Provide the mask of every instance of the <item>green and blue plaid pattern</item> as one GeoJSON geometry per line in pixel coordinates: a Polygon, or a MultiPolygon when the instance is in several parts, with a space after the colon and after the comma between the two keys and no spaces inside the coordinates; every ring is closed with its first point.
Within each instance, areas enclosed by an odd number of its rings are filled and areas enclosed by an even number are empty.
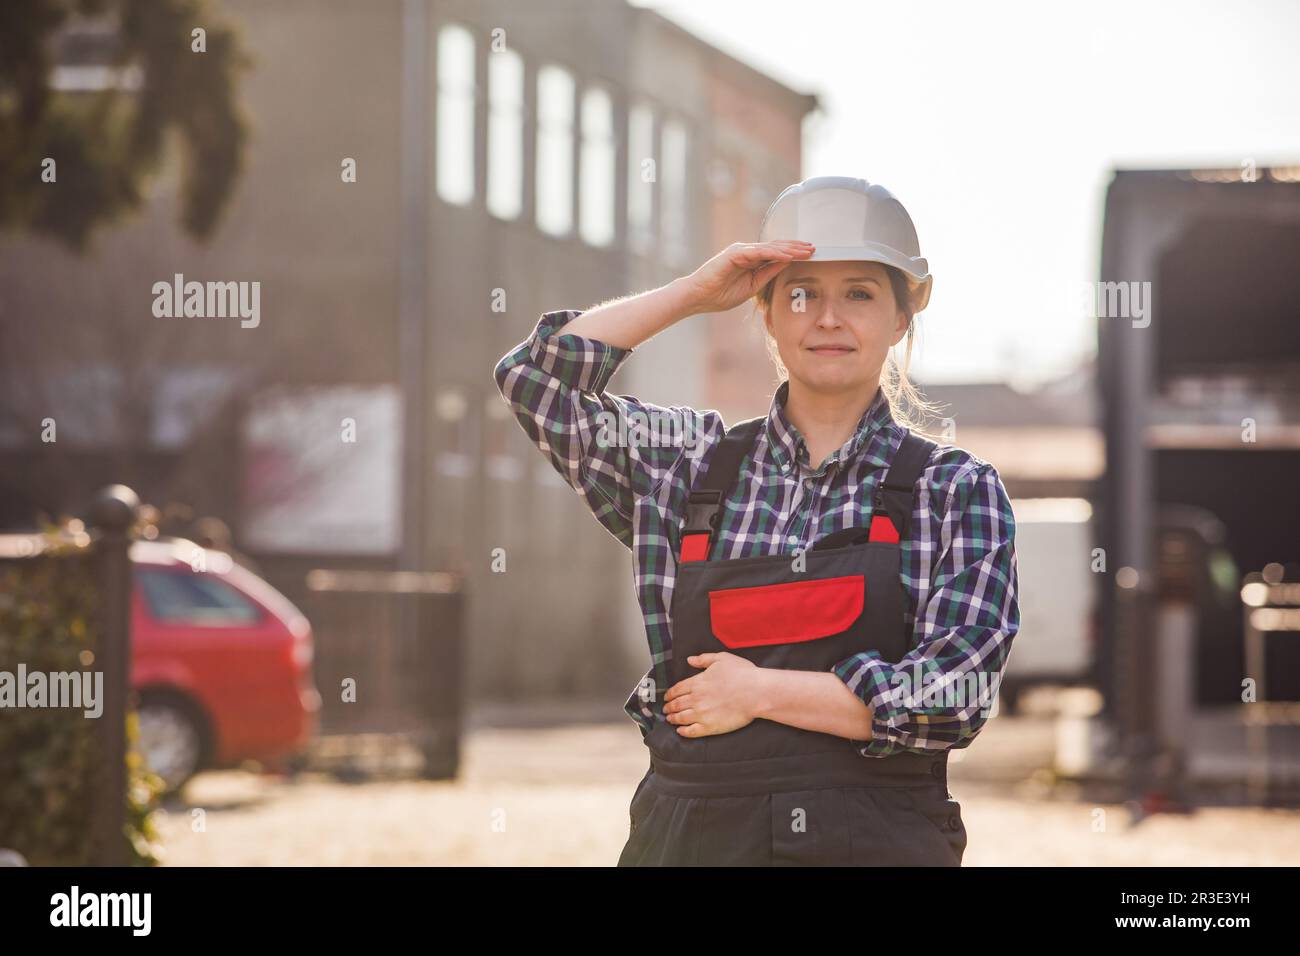
{"type": "MultiPolygon", "coordinates": [[[[529,337],[500,359],[494,371],[497,385],[522,427],[605,528],[633,552],[635,584],[651,653],[651,667],[624,706],[644,735],[661,719],[672,645],[670,611],[681,525],[689,490],[726,426],[717,411],[655,405],[605,391],[610,378],[632,351],[581,336],[553,333],[584,310],[546,311],[529,337]],[[660,442],[649,423],[677,423],[677,443],[660,442]]],[[[996,469],[960,448],[939,444],[918,483],[911,528],[901,544],[902,580],[908,599],[904,622],[913,635],[913,650],[893,665],[874,651],[857,653],[832,669],[873,710],[873,738],[855,742],[863,756],[884,756],[903,750],[932,751],[968,746],[986,721],[991,703],[987,695],[944,693],[946,687],[997,689],[1019,623],[1013,513],[996,469]]],[[[834,531],[869,524],[874,492],[904,434],[880,391],[848,441],[817,468],[809,466],[807,445],[783,412],[788,382],[775,392],[765,425],[725,505],[712,554],[718,560],[795,553],[834,531]]]]}

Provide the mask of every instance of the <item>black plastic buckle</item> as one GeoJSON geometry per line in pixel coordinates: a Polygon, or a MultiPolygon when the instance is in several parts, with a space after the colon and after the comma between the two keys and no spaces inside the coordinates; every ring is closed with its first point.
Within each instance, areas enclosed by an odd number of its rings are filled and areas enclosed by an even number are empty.
{"type": "Polygon", "coordinates": [[[716,530],[721,510],[721,492],[716,490],[691,491],[688,501],[686,519],[682,532],[684,534],[712,533],[716,530]]]}
{"type": "Polygon", "coordinates": [[[914,488],[883,480],[877,484],[873,496],[872,518],[879,516],[888,517],[901,539],[907,536],[907,527],[898,527],[890,511],[885,505],[885,495],[890,494],[898,506],[905,526],[909,521],[912,499],[914,488]]]}

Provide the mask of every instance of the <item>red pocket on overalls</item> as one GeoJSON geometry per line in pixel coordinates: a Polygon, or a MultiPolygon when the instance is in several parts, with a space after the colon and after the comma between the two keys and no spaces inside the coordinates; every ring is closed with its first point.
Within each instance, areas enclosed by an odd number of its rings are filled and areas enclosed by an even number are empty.
{"type": "Polygon", "coordinates": [[[859,574],[804,581],[709,591],[710,621],[714,636],[728,648],[734,649],[811,641],[845,632],[864,611],[865,576],[859,574]]]}

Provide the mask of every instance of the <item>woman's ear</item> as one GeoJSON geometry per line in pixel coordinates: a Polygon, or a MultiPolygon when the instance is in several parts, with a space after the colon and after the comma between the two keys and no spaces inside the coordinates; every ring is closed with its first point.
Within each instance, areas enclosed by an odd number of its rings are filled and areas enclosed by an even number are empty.
{"type": "Polygon", "coordinates": [[[911,325],[911,318],[904,310],[900,309],[896,312],[897,318],[894,337],[890,346],[896,345],[903,339],[911,325]]]}

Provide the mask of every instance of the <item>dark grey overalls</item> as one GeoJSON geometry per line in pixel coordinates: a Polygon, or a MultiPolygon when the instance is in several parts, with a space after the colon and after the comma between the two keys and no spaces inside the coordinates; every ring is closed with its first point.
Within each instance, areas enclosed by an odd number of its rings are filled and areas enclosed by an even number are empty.
{"type": "MultiPolygon", "coordinates": [[[[695,738],[682,737],[674,724],[659,720],[645,739],[652,762],[630,801],[631,830],[618,865],[959,865],[968,839],[958,804],[947,791],[947,750],[932,755],[909,750],[885,757],[863,757],[850,740],[758,718],[735,732],[695,738]]],[[[874,497],[871,526],[844,529],[815,542],[801,571],[794,570],[791,554],[709,561],[710,545],[742,462],[765,421],[761,417],[733,425],[713,451],[706,470],[691,491],[671,605],[672,637],[671,684],[701,672],[685,662],[688,655],[728,651],[764,667],[824,671],[858,651],[878,650],[886,662],[897,662],[911,647],[905,628],[899,541],[910,525],[913,490],[935,444],[908,431],[874,497]]]]}

